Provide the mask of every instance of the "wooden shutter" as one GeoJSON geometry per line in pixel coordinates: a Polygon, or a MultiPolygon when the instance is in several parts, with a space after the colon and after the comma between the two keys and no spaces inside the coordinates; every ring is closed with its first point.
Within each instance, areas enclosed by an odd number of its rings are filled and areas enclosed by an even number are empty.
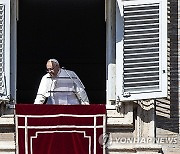
{"type": "Polygon", "coordinates": [[[123,0],[118,0],[117,7],[116,16],[116,20],[119,21],[118,18],[122,18],[121,21],[124,24],[116,24],[116,88],[116,94],[120,99],[122,101],[147,99],[163,97],[167,97],[167,0],[123,0]],[[120,38],[118,33],[123,33],[122,38],[120,38]]]}
{"type": "Polygon", "coordinates": [[[10,0],[0,0],[0,100],[7,100],[9,99],[10,91],[10,0]]]}

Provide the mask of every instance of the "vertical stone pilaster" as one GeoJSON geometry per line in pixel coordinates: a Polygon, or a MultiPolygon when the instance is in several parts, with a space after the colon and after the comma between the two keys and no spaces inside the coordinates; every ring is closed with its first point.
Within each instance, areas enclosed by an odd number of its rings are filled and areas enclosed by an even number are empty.
{"type": "Polygon", "coordinates": [[[137,112],[137,118],[136,129],[137,127],[136,133],[136,137],[139,138],[155,138],[155,120],[154,111],[155,113],[154,108],[154,100],[148,100],[146,101],[138,101],[137,112]]]}

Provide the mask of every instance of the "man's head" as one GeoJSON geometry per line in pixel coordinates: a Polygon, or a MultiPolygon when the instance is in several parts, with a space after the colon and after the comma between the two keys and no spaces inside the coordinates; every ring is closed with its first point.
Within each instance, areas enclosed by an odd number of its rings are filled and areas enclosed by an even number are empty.
{"type": "Polygon", "coordinates": [[[60,70],[60,66],[58,61],[55,59],[50,59],[46,62],[48,63],[46,65],[47,71],[50,75],[52,77],[56,77],[59,70],[60,70]]]}

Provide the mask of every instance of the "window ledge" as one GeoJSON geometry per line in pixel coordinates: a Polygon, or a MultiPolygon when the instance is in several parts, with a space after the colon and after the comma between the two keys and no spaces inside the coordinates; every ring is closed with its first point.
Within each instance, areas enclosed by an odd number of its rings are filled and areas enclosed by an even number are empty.
{"type": "Polygon", "coordinates": [[[133,103],[131,102],[126,102],[121,108],[119,112],[118,113],[116,109],[115,106],[116,105],[106,105],[107,113],[107,126],[128,126],[132,127],[133,125],[133,103]]]}

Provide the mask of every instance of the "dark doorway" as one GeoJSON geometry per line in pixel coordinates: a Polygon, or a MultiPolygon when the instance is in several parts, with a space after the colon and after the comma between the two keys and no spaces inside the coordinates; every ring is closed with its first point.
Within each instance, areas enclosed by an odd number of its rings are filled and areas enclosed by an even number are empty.
{"type": "Polygon", "coordinates": [[[46,61],[50,58],[56,58],[60,63],[60,64],[68,69],[75,71],[85,85],[88,96],[90,100],[91,104],[105,103],[106,84],[105,73],[106,54],[105,47],[105,0],[19,0],[19,10],[18,33],[17,40],[18,38],[18,51],[17,58],[18,64],[17,68],[18,72],[17,77],[17,103],[33,103],[39,84],[41,78],[45,73],[45,67],[46,61]]]}

